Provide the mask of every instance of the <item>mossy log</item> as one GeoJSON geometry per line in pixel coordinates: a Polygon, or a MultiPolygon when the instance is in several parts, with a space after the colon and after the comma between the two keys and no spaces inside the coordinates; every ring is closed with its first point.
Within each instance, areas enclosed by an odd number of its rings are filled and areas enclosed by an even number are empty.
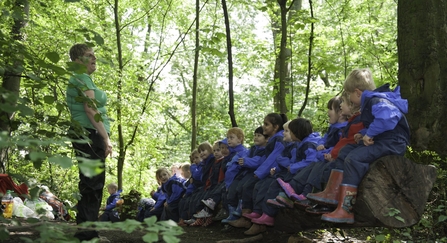
{"type": "Polygon", "coordinates": [[[298,208],[292,209],[283,209],[277,216],[275,222],[275,229],[287,232],[297,232],[310,229],[318,229],[332,227],[348,228],[361,227],[380,227],[399,228],[411,226],[419,222],[424,211],[427,199],[436,179],[436,169],[434,166],[417,164],[402,156],[386,156],[379,159],[372,164],[369,170],[362,180],[358,188],[358,194],[354,207],[355,219],[355,223],[351,225],[347,224],[333,224],[326,222],[320,220],[321,216],[307,213],[303,210],[298,208]]]}

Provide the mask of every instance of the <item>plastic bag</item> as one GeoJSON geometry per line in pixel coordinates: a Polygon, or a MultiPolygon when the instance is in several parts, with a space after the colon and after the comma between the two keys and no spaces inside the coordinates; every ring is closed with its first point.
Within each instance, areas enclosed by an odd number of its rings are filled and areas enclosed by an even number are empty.
{"type": "Polygon", "coordinates": [[[13,209],[13,216],[24,218],[28,218],[32,217],[35,218],[36,216],[35,212],[31,209],[29,207],[25,206],[23,202],[19,197],[16,197],[12,200],[14,200],[13,209]]]}

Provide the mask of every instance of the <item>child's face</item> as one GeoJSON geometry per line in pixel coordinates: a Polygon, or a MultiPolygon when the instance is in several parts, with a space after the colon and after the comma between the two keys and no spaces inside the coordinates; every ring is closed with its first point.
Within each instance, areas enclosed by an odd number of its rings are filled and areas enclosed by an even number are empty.
{"type": "Polygon", "coordinates": [[[266,145],[267,141],[267,140],[264,135],[259,133],[255,133],[254,136],[254,144],[258,146],[261,146],[262,147],[266,145]]]}
{"type": "Polygon", "coordinates": [[[203,161],[204,160],[211,154],[210,151],[206,150],[201,150],[199,151],[200,157],[203,161]]]}
{"type": "Polygon", "coordinates": [[[160,174],[158,179],[161,184],[162,184],[168,181],[169,177],[170,177],[168,172],[166,171],[162,171],[160,174]]]}
{"type": "Polygon", "coordinates": [[[215,158],[219,158],[223,157],[221,151],[220,146],[217,144],[213,146],[213,153],[215,157],[215,158]]]}
{"type": "Polygon", "coordinates": [[[336,106],[335,108],[333,104],[332,109],[328,110],[329,123],[332,124],[333,124],[337,123],[339,119],[341,114],[339,114],[341,113],[336,111],[336,106]]]}
{"type": "Polygon", "coordinates": [[[235,147],[241,144],[242,143],[241,139],[238,138],[236,134],[230,133],[227,136],[227,138],[228,146],[233,147],[235,147]]]}
{"type": "Polygon", "coordinates": [[[110,195],[111,195],[117,191],[113,188],[107,188],[108,191],[110,195]]]}
{"type": "Polygon", "coordinates": [[[199,153],[194,153],[192,157],[192,161],[194,164],[198,164],[202,161],[201,160],[199,153]]]}
{"type": "Polygon", "coordinates": [[[358,89],[355,89],[354,92],[349,93],[349,97],[351,102],[355,105],[360,106],[361,104],[361,96],[363,92],[358,89]]]}
{"type": "Polygon", "coordinates": [[[289,129],[288,126],[284,126],[284,130],[283,135],[284,136],[283,141],[287,142],[291,142],[293,141],[291,136],[292,134],[289,129]]]}
{"type": "Polygon", "coordinates": [[[342,115],[349,116],[353,115],[352,114],[351,109],[350,102],[348,101],[343,100],[343,101],[340,106],[341,108],[342,115]]]}
{"type": "Polygon", "coordinates": [[[186,179],[190,178],[191,177],[191,173],[190,170],[182,169],[181,172],[182,177],[186,179]]]}
{"type": "Polygon", "coordinates": [[[271,124],[265,117],[263,124],[263,129],[264,135],[267,135],[269,137],[273,136],[276,132],[278,128],[277,126],[273,126],[272,122],[271,124]]]}
{"type": "Polygon", "coordinates": [[[229,149],[227,145],[223,143],[219,143],[221,144],[219,145],[222,156],[224,156],[224,157],[229,155],[230,154],[229,149]]]}

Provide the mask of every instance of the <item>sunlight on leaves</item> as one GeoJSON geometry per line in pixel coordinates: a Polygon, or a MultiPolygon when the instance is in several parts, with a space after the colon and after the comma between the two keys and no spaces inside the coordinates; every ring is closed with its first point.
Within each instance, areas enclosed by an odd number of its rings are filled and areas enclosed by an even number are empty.
{"type": "Polygon", "coordinates": [[[153,217],[146,218],[145,217],[144,222],[150,227],[155,224],[157,220],[156,216],[151,216],[153,217]]]}
{"type": "Polygon", "coordinates": [[[72,160],[71,158],[64,156],[58,155],[56,155],[48,158],[49,162],[55,164],[59,165],[63,168],[65,169],[69,168],[73,165],[72,160]]]}
{"type": "Polygon", "coordinates": [[[386,240],[386,236],[384,235],[377,235],[376,237],[375,235],[375,240],[378,242],[382,242],[386,240]]]}
{"type": "Polygon", "coordinates": [[[29,154],[29,158],[33,161],[36,161],[45,159],[47,156],[47,154],[43,152],[38,152],[34,151],[29,154]]]}
{"type": "Polygon", "coordinates": [[[162,237],[165,242],[168,243],[176,243],[180,242],[180,239],[177,238],[171,235],[163,235],[163,237],[162,237]]]}
{"type": "Polygon", "coordinates": [[[153,242],[157,242],[158,240],[158,234],[156,233],[150,232],[146,234],[141,238],[145,241],[144,242],[150,243],[153,242]]]}
{"type": "Polygon", "coordinates": [[[103,166],[103,163],[99,160],[92,160],[80,157],[77,157],[79,168],[82,173],[86,176],[88,177],[92,177],[99,174],[103,172],[104,170],[105,169],[99,167],[103,166]]]}
{"type": "Polygon", "coordinates": [[[50,61],[56,64],[60,59],[59,54],[56,52],[47,52],[45,55],[50,61]]]}

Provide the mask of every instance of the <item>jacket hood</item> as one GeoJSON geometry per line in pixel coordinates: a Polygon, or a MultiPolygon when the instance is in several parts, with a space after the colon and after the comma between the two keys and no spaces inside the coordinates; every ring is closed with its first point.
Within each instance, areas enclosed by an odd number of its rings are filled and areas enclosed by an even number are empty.
{"type": "Polygon", "coordinates": [[[387,99],[397,107],[398,107],[401,112],[405,114],[408,113],[408,103],[407,99],[402,99],[401,96],[400,90],[400,86],[398,86],[393,90],[395,91],[390,91],[389,86],[389,84],[386,84],[382,86],[373,91],[364,90],[363,94],[361,99],[362,105],[366,99],[370,99],[375,97],[387,99]],[[389,90],[387,91],[384,90],[389,90]]]}

